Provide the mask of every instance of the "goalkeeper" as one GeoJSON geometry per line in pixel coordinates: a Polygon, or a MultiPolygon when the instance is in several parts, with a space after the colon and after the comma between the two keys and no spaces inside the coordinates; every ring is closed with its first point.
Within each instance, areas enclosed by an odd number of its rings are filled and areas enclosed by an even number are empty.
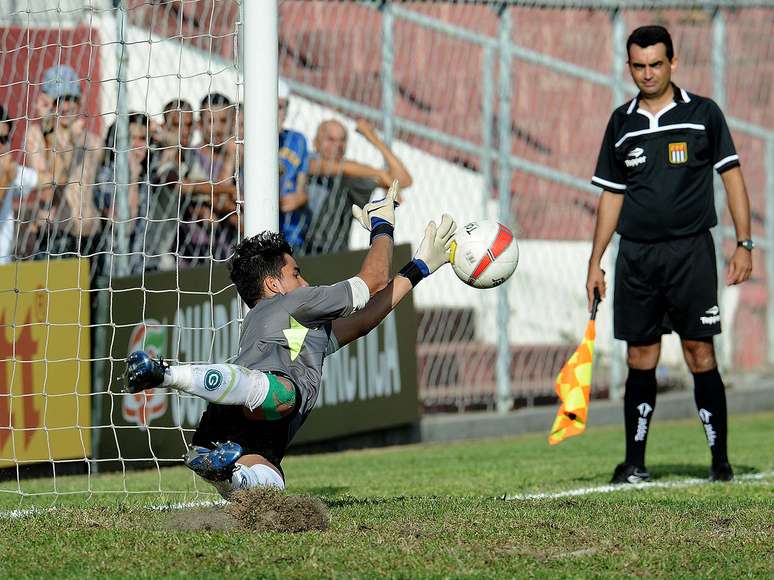
{"type": "Polygon", "coordinates": [[[309,286],[302,276],[288,243],[279,234],[264,232],[240,242],[230,262],[230,276],[238,292],[250,309],[243,322],[236,364],[179,365],[170,366],[138,350],[127,357],[127,391],[134,393],[163,385],[209,400],[185,459],[186,466],[212,483],[226,499],[233,490],[270,485],[284,490],[284,475],[280,465],[287,447],[316,404],[325,357],[374,329],[415,285],[449,261],[448,248],[457,227],[451,217],[444,214],[439,225],[430,222],[413,260],[404,266],[396,277],[389,281],[393,251],[394,201],[399,187],[395,181],[384,198],[353,209],[354,216],[371,234],[371,247],[357,276],[329,286],[309,286]]]}

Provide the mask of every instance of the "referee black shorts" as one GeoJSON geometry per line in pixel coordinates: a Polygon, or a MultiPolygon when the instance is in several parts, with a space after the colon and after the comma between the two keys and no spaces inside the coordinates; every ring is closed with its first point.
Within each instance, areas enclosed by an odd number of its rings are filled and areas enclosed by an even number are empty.
{"type": "Polygon", "coordinates": [[[659,341],[661,336],[675,330],[682,339],[697,339],[711,337],[721,332],[720,315],[717,294],[718,279],[714,245],[711,233],[707,231],[690,237],[653,242],[642,242],[621,238],[615,275],[614,314],[614,333],[616,338],[633,343],[650,343],[659,341]]]}

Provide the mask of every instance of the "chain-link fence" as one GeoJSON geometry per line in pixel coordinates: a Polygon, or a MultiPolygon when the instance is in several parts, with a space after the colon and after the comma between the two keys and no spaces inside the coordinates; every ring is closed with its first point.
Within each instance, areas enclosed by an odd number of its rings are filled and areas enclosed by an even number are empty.
{"type": "MultiPolygon", "coordinates": [[[[725,111],[739,151],[753,206],[753,234],[761,250],[755,253],[755,274],[746,285],[722,290],[721,310],[725,332],[717,344],[725,368],[760,369],[774,359],[771,304],[774,220],[768,219],[774,199],[774,132],[771,109],[774,10],[764,2],[621,2],[610,0],[562,2],[335,2],[284,0],[279,3],[280,74],[291,89],[283,128],[304,136],[307,200],[294,196],[298,181],[291,180],[280,204],[303,239],[296,245],[301,253],[327,253],[365,246],[366,234],[351,226],[348,205],[362,202],[396,177],[405,185],[398,214],[397,241],[417,243],[426,222],[447,210],[461,223],[487,217],[507,222],[518,235],[522,259],[514,279],[496,291],[469,289],[446,270],[419,286],[415,298],[419,319],[419,373],[422,402],[428,410],[507,407],[552,396],[554,375],[580,338],[586,318],[584,283],[598,191],[589,182],[609,112],[634,94],[626,69],[625,37],[632,28],[645,23],[665,23],[675,40],[679,66],[674,80],[686,90],[715,98],[725,111]]],[[[3,19],[3,79],[0,98],[13,123],[12,150],[17,161],[51,183],[14,199],[11,256],[21,260],[71,255],[90,256],[95,287],[109,288],[112,276],[225,261],[240,232],[243,194],[241,42],[243,2],[126,1],[117,13],[111,1],[15,2],[3,19]],[[80,98],[60,92],[72,80],[59,70],[57,98],[46,102],[46,71],[64,64],[74,72],[80,98]]],[[[611,339],[611,311],[606,303],[599,317],[594,391],[600,396],[619,387],[623,378],[623,346],[611,339]]],[[[674,336],[665,342],[662,378],[679,381],[683,362],[674,336]]],[[[721,259],[732,251],[734,231],[727,211],[715,233],[721,259]]],[[[280,172],[297,172],[298,142],[286,149],[280,172]]]]}
{"type": "MultiPolygon", "coordinates": [[[[323,119],[336,118],[349,130],[348,156],[367,163],[381,164],[377,150],[353,131],[355,117],[375,122],[394,151],[404,160],[414,179],[399,216],[398,239],[415,242],[424,221],[449,210],[461,222],[487,216],[509,222],[520,239],[522,260],[516,275],[503,291],[469,291],[450,276],[441,276],[418,288],[420,381],[424,406],[434,409],[492,406],[500,399],[528,402],[552,394],[554,375],[582,334],[585,314],[584,284],[598,190],[588,184],[610,110],[635,94],[625,66],[627,32],[645,23],[666,24],[674,37],[679,65],[674,81],[686,90],[714,98],[726,112],[741,157],[753,207],[753,234],[763,247],[768,239],[768,207],[774,195],[772,162],[774,139],[771,106],[773,11],[762,3],[671,3],[668,9],[656,3],[591,2],[467,3],[336,3],[283,1],[280,6],[280,69],[297,94],[290,123],[312,137],[323,119]]],[[[724,334],[717,344],[723,366],[740,369],[760,368],[771,360],[770,251],[756,252],[755,275],[747,285],[721,290],[724,334]]],[[[610,338],[611,309],[605,307],[600,315],[595,391],[617,390],[623,378],[623,345],[610,338]]],[[[674,336],[666,340],[660,378],[679,383],[683,367],[680,345],[674,336]]],[[[721,262],[733,249],[734,233],[721,188],[717,197],[723,223],[715,233],[721,262]]],[[[353,244],[363,244],[363,236],[353,235],[353,244]]]]}

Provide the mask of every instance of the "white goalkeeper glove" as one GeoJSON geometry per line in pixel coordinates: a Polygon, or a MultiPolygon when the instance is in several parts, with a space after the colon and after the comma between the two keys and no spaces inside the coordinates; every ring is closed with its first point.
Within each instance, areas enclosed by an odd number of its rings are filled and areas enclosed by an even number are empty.
{"type": "Polygon", "coordinates": [[[352,211],[353,217],[361,223],[365,229],[371,232],[370,239],[372,243],[375,238],[383,235],[387,235],[392,239],[395,222],[395,208],[397,204],[395,200],[400,189],[398,181],[394,180],[384,198],[372,201],[366,204],[361,208],[356,205],[352,205],[352,211]]]}
{"type": "Polygon", "coordinates": [[[398,274],[408,278],[414,287],[420,281],[434,272],[449,261],[449,252],[452,239],[456,231],[456,224],[452,217],[447,214],[443,214],[440,224],[436,225],[434,221],[430,221],[426,227],[425,234],[413,259],[398,274]]]}

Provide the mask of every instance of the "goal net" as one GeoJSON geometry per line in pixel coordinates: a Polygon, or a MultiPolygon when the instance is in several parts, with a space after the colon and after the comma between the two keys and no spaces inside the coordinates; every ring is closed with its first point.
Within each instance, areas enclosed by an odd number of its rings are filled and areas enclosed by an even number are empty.
{"type": "MultiPolygon", "coordinates": [[[[242,309],[224,266],[244,230],[243,109],[243,10],[245,0],[27,0],[13,2],[0,18],[1,57],[0,181],[0,498],[55,497],[96,493],[210,493],[193,475],[160,468],[177,465],[204,408],[204,401],[159,389],[139,395],[124,394],[120,378],[126,353],[141,348],[175,362],[224,362],[236,355],[242,309]]],[[[414,295],[417,340],[406,382],[415,379],[424,412],[505,409],[552,401],[554,376],[582,337],[586,316],[584,285],[598,191],[589,181],[610,110],[635,94],[625,66],[625,37],[635,26],[657,22],[671,29],[680,63],[674,81],[688,91],[714,97],[726,112],[742,161],[753,206],[753,234],[759,244],[752,282],[722,291],[723,337],[718,345],[725,368],[746,371],[773,363],[768,209],[774,204],[774,126],[771,109],[773,10],[752,2],[705,2],[637,3],[637,10],[609,1],[479,3],[469,2],[336,2],[285,0],[279,1],[279,72],[291,91],[284,127],[305,135],[309,154],[324,155],[320,126],[333,119],[346,131],[345,158],[382,170],[390,169],[383,145],[412,176],[397,217],[396,242],[416,245],[427,221],[449,211],[459,223],[492,218],[509,224],[520,242],[521,262],[514,278],[498,290],[478,291],[459,283],[449,267],[418,287],[414,295]]],[[[382,397],[387,384],[369,374],[370,364],[388,364],[377,349],[404,326],[391,322],[379,341],[355,349],[328,373],[323,407],[362,392],[382,397]]],[[[621,345],[611,338],[612,308],[603,303],[598,320],[595,396],[614,395],[621,382],[621,345]]],[[[306,229],[337,226],[342,207],[318,196],[321,190],[344,196],[340,175],[309,176],[307,201],[296,217],[306,229]]],[[[312,264],[340,250],[366,248],[368,235],[346,222],[344,239],[323,238],[321,245],[298,244],[298,253],[312,264]]],[[[721,263],[733,248],[734,231],[721,194],[717,200],[722,223],[715,233],[721,263]]],[[[661,382],[682,382],[679,344],[666,341],[661,382]]],[[[614,248],[606,255],[605,269],[613,270],[614,248]]],[[[372,191],[350,186],[366,200],[372,191]]]]}

